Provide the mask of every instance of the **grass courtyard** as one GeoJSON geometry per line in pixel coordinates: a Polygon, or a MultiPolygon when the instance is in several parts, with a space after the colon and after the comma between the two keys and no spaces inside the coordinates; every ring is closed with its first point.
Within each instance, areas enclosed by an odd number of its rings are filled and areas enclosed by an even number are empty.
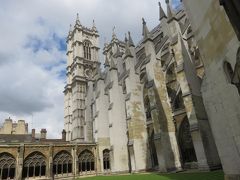
{"type": "Polygon", "coordinates": [[[113,176],[98,176],[94,177],[80,178],[80,180],[224,180],[224,175],[222,171],[216,171],[212,172],[208,172],[190,173],[183,173],[165,174],[158,174],[154,173],[148,174],[135,174],[131,175],[113,176]]]}

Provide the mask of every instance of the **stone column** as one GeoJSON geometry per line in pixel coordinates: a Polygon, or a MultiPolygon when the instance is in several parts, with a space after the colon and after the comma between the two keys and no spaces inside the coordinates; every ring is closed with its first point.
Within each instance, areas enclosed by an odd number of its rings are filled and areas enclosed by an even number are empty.
{"type": "Polygon", "coordinates": [[[15,169],[16,173],[16,180],[22,180],[23,163],[24,161],[24,144],[21,144],[18,148],[18,156],[16,170],[15,169]]]}
{"type": "Polygon", "coordinates": [[[53,166],[53,145],[50,145],[49,148],[49,159],[48,162],[49,160],[48,165],[46,168],[46,176],[50,178],[54,179],[53,166]]]}

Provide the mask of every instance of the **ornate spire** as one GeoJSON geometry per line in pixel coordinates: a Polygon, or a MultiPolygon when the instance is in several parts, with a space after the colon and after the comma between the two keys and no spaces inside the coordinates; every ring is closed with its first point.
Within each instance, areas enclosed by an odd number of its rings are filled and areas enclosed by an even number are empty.
{"type": "Polygon", "coordinates": [[[115,25],[112,30],[112,39],[117,39],[117,38],[115,31],[115,27],[116,29],[115,25]]]}
{"type": "Polygon", "coordinates": [[[77,12],[76,25],[81,25],[79,18],[79,14],[77,12]]]}
{"type": "Polygon", "coordinates": [[[69,34],[70,36],[72,32],[72,25],[70,23],[69,34]]]}
{"type": "Polygon", "coordinates": [[[159,20],[162,20],[163,18],[167,18],[166,14],[165,14],[164,10],[163,10],[160,2],[158,2],[159,6],[159,20]]]}
{"type": "Polygon", "coordinates": [[[124,40],[126,44],[128,42],[127,35],[125,32],[125,39],[124,40]]]}
{"type": "Polygon", "coordinates": [[[95,24],[95,20],[93,18],[93,22],[92,29],[93,31],[97,31],[96,25],[95,24]]]}
{"type": "Polygon", "coordinates": [[[169,20],[171,20],[173,17],[173,15],[170,3],[169,4],[169,0],[165,0],[165,1],[167,5],[167,15],[169,20]]]}
{"type": "Polygon", "coordinates": [[[145,39],[149,38],[149,31],[147,27],[146,22],[144,18],[142,18],[143,30],[142,34],[144,38],[145,39]]]}
{"type": "Polygon", "coordinates": [[[134,47],[135,46],[133,41],[131,37],[130,31],[128,31],[128,35],[129,43],[129,47],[134,47]]]}

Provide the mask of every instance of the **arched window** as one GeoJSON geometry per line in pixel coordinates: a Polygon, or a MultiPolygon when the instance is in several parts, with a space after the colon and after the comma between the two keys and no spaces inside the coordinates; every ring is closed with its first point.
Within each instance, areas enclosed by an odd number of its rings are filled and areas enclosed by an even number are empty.
{"type": "Polygon", "coordinates": [[[79,171],[82,172],[93,171],[95,170],[94,157],[93,153],[88,150],[84,150],[79,156],[79,171]]]}
{"type": "Polygon", "coordinates": [[[88,41],[84,41],[83,45],[84,51],[84,58],[89,59],[87,60],[91,60],[91,43],[88,41]]]}
{"type": "Polygon", "coordinates": [[[43,154],[39,152],[34,152],[27,156],[27,157],[24,161],[23,174],[23,178],[36,177],[38,177],[45,176],[46,172],[46,165],[45,158],[43,154]]]}
{"type": "Polygon", "coordinates": [[[149,138],[148,136],[148,140],[150,153],[152,165],[152,168],[156,168],[154,167],[158,166],[158,161],[156,148],[154,140],[154,130],[152,130],[152,132],[150,136],[149,138]]]}
{"type": "Polygon", "coordinates": [[[2,153],[0,156],[0,179],[4,180],[5,179],[14,179],[15,175],[16,160],[15,159],[11,154],[7,153],[2,153]]]}
{"type": "Polygon", "coordinates": [[[225,61],[223,65],[224,70],[228,83],[231,83],[233,75],[233,70],[231,64],[229,62],[225,61]]]}
{"type": "Polygon", "coordinates": [[[111,169],[110,166],[110,150],[106,149],[104,150],[103,151],[103,164],[104,170],[110,170],[111,169]]]}
{"type": "Polygon", "coordinates": [[[70,154],[68,152],[64,151],[61,151],[55,155],[53,162],[53,173],[56,175],[65,175],[63,174],[69,175],[67,174],[72,173],[72,158],[70,154]]]}
{"type": "Polygon", "coordinates": [[[182,158],[183,163],[192,162],[196,162],[197,160],[194,147],[193,145],[192,138],[190,131],[190,126],[187,118],[185,118],[182,122],[179,129],[179,137],[178,135],[179,142],[182,158]]]}
{"type": "Polygon", "coordinates": [[[173,105],[171,106],[173,106],[173,110],[178,110],[184,108],[184,103],[182,95],[182,91],[180,90],[176,95],[173,101],[173,105]]]}
{"type": "Polygon", "coordinates": [[[151,120],[151,110],[150,101],[148,96],[147,95],[144,99],[144,102],[145,112],[147,120],[151,120]]]}

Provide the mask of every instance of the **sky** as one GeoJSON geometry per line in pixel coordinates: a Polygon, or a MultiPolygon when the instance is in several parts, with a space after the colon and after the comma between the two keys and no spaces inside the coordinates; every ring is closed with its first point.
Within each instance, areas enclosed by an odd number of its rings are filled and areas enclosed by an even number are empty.
{"type": "MultiPolygon", "coordinates": [[[[159,15],[158,0],[59,0],[0,0],[0,84],[0,124],[9,117],[15,121],[22,119],[26,121],[29,125],[29,133],[33,127],[38,132],[42,128],[46,128],[48,133],[47,138],[60,138],[62,129],[64,128],[64,117],[63,113],[64,105],[64,97],[63,93],[66,77],[65,73],[66,63],[66,37],[68,33],[70,24],[74,25],[76,18],[78,12],[81,24],[88,27],[92,27],[92,21],[94,20],[100,35],[100,45],[103,46],[104,40],[111,41],[112,27],[116,27],[115,31],[119,39],[123,39],[126,32],[130,31],[136,44],[141,39],[142,23],[142,16],[146,20],[148,28],[151,29],[159,23],[159,15]]],[[[165,10],[166,9],[164,0],[160,0],[165,10]]],[[[173,0],[175,6],[179,0],[173,0]]]]}

